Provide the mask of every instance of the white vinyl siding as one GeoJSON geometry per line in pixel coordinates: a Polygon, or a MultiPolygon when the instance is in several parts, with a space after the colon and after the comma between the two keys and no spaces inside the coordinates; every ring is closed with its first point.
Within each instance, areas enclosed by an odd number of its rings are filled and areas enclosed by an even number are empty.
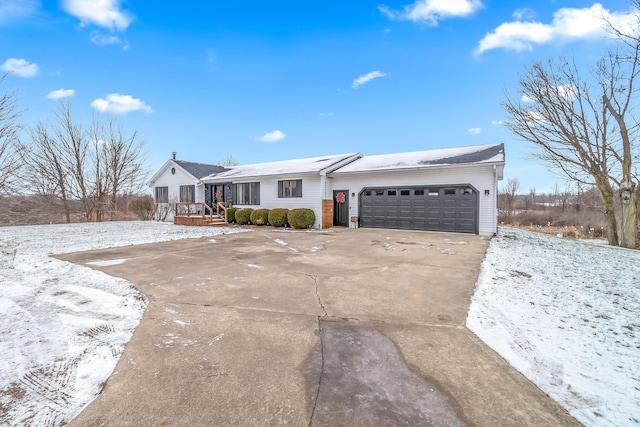
{"type": "Polygon", "coordinates": [[[482,165],[476,166],[466,165],[462,167],[446,167],[416,170],[390,171],[381,172],[337,173],[331,174],[332,179],[328,180],[332,188],[341,190],[348,189],[349,193],[349,216],[359,216],[359,194],[365,187],[376,187],[428,186],[430,185],[437,186],[472,185],[478,192],[478,226],[480,235],[493,235],[497,230],[497,208],[496,204],[497,182],[495,178],[495,171],[491,165],[482,165]],[[485,195],[487,189],[489,194],[485,195]]]}
{"type": "MultiPolygon", "coordinates": [[[[313,210],[316,217],[316,221],[313,227],[320,228],[322,220],[322,202],[321,179],[319,174],[308,175],[303,177],[297,176],[280,176],[272,178],[264,178],[259,181],[260,185],[260,198],[259,205],[243,205],[237,207],[244,208],[264,208],[268,209],[279,208],[286,208],[290,209],[299,208],[309,208],[313,210]],[[301,180],[304,191],[302,197],[280,198],[278,196],[279,181],[285,180],[301,180]]],[[[240,205],[237,201],[235,205],[240,205]]]]}

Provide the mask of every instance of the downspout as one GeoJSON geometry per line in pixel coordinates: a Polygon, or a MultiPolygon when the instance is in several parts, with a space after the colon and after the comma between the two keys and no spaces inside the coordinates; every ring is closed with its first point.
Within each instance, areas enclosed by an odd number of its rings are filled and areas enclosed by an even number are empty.
{"type": "Polygon", "coordinates": [[[497,171],[497,167],[494,163],[493,167],[494,177],[494,189],[493,208],[494,214],[493,218],[494,224],[494,236],[497,236],[497,232],[498,230],[497,226],[498,220],[498,204],[497,206],[498,198],[498,182],[497,171]]]}

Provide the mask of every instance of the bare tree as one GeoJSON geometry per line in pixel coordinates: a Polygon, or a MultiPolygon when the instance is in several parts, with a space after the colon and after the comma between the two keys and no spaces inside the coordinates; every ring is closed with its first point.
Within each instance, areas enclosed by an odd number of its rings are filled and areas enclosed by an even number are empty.
{"type": "MultiPolygon", "coordinates": [[[[15,185],[17,180],[17,175],[22,163],[18,155],[17,146],[19,142],[18,134],[21,126],[16,122],[21,113],[17,109],[15,97],[16,97],[16,92],[4,93],[0,98],[0,193],[9,194],[16,191],[15,185]]],[[[8,74],[0,75],[0,84],[4,81],[8,74]]]]}
{"type": "Polygon", "coordinates": [[[29,130],[31,143],[27,146],[23,145],[20,151],[27,171],[24,175],[26,182],[39,194],[45,196],[54,196],[61,201],[67,224],[71,222],[70,194],[69,190],[70,184],[70,176],[62,147],[51,134],[50,130],[44,123],[40,122],[33,128],[29,130]]]}
{"type": "Polygon", "coordinates": [[[117,196],[123,192],[137,194],[141,191],[148,177],[148,172],[144,165],[145,156],[143,152],[144,141],[136,130],[130,133],[126,133],[120,124],[110,117],[104,140],[103,151],[104,179],[109,193],[110,212],[114,213],[117,209],[117,196]]]}
{"type": "Polygon", "coordinates": [[[233,157],[232,155],[229,155],[219,162],[220,167],[221,166],[223,166],[227,167],[232,166],[236,166],[239,164],[238,160],[233,157]]]}
{"type": "Polygon", "coordinates": [[[502,197],[504,200],[504,207],[507,221],[511,221],[514,211],[514,202],[519,189],[520,184],[518,178],[509,178],[507,183],[502,189],[502,197]]]}
{"type": "MultiPolygon", "coordinates": [[[[516,135],[526,141],[534,143],[539,149],[533,156],[546,163],[549,168],[562,173],[572,181],[596,185],[602,198],[609,245],[618,245],[617,222],[614,209],[614,191],[611,177],[617,175],[620,169],[615,159],[619,148],[619,133],[602,101],[602,88],[591,74],[584,78],[574,60],[561,59],[544,62],[534,62],[520,77],[520,97],[515,98],[507,94],[502,106],[508,114],[507,127],[516,135]]],[[[616,83],[621,84],[615,75],[611,74],[616,83]]]]}
{"type": "Polygon", "coordinates": [[[62,162],[66,164],[66,169],[72,178],[69,182],[69,191],[71,196],[75,199],[81,201],[83,209],[83,216],[86,221],[91,221],[93,216],[93,211],[95,207],[95,199],[91,193],[90,167],[88,163],[88,155],[90,148],[90,143],[87,132],[82,125],[73,121],[71,103],[68,99],[66,102],[61,102],[54,114],[55,120],[51,127],[54,136],[61,149],[62,156],[62,162]]]}
{"type": "Polygon", "coordinates": [[[635,81],[640,73],[640,0],[633,0],[636,12],[623,30],[608,22],[610,31],[618,42],[618,50],[610,50],[593,69],[583,73],[573,60],[564,57],[546,62],[534,62],[520,77],[520,95],[517,99],[507,94],[502,106],[509,115],[508,128],[523,140],[534,143],[539,149],[535,157],[545,162],[550,169],[561,172],[572,181],[583,184],[595,184],[602,199],[609,244],[618,245],[618,225],[614,202],[617,197],[622,207],[621,228],[621,246],[635,249],[638,219],[637,198],[640,191],[637,185],[638,175],[637,166],[640,155],[638,140],[640,129],[633,110],[638,101],[635,81]]]}
{"type": "Polygon", "coordinates": [[[54,120],[47,124],[40,123],[34,128],[30,130],[31,144],[22,150],[31,185],[40,193],[46,195],[54,195],[62,201],[67,222],[71,221],[71,201],[80,201],[82,208],[82,215],[85,221],[103,221],[107,212],[112,220],[118,208],[118,196],[125,194],[140,194],[147,176],[142,149],[144,144],[137,131],[128,135],[114,119],[110,119],[107,127],[102,126],[96,118],[90,126],[86,128],[72,118],[70,102],[60,104],[54,114],[54,120]]]}

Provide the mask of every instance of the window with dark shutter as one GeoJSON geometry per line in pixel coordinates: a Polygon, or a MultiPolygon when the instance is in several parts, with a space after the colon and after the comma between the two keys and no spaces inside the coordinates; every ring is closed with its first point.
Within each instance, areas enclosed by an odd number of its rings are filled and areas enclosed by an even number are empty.
{"type": "Polygon", "coordinates": [[[302,179],[296,180],[286,180],[278,181],[278,198],[287,198],[302,197],[302,179]]]}

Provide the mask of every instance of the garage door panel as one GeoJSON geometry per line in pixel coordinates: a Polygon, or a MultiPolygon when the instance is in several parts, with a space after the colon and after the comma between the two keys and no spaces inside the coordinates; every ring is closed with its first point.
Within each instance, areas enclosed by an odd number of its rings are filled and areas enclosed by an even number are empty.
{"type": "Polygon", "coordinates": [[[388,188],[373,188],[365,189],[360,197],[360,226],[378,228],[395,228],[420,230],[476,233],[478,218],[478,193],[469,186],[449,187],[432,187],[388,188]]]}

